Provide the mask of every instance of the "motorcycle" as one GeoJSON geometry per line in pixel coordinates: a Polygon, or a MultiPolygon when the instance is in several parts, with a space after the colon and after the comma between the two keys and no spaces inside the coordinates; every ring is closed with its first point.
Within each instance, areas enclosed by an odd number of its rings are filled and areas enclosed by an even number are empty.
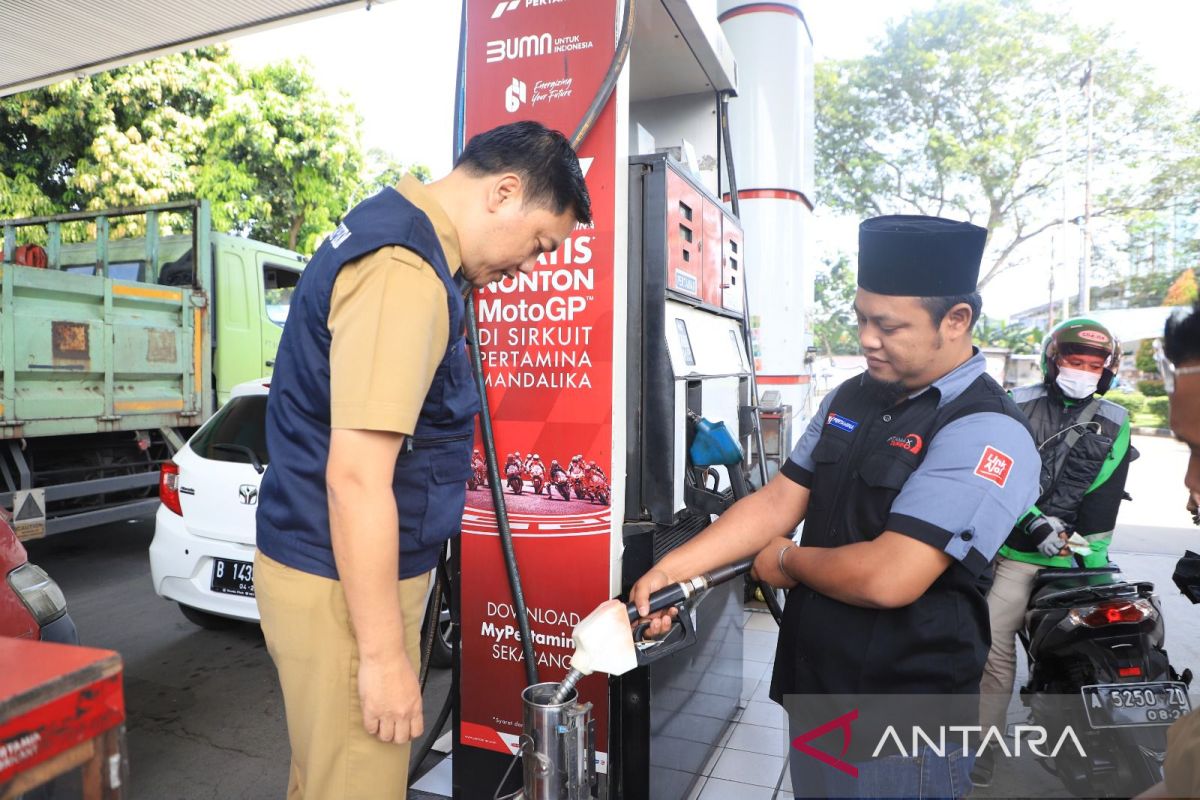
{"type": "Polygon", "coordinates": [[[513,464],[508,467],[506,471],[507,475],[507,484],[514,495],[522,495],[523,487],[522,471],[519,465],[513,464]]]}
{"type": "Polygon", "coordinates": [[[1038,755],[1039,765],[1059,778],[1065,787],[1076,796],[1130,797],[1161,781],[1167,726],[1190,709],[1187,693],[1192,671],[1176,673],[1163,646],[1165,624],[1152,582],[1125,580],[1115,564],[1099,568],[1045,569],[1037,573],[1020,637],[1029,661],[1029,679],[1019,692],[1033,722],[1046,728],[1049,741],[1058,741],[1068,725],[1083,747],[1062,747],[1054,757],[1038,755]]]}
{"type": "Polygon", "coordinates": [[[571,487],[577,499],[589,499],[584,484],[584,473],[580,473],[576,475],[569,475],[568,479],[571,487]]]}
{"type": "Polygon", "coordinates": [[[468,479],[468,488],[473,491],[480,487],[487,487],[487,481],[486,464],[479,462],[472,465],[472,474],[468,479]]]}
{"type": "Polygon", "coordinates": [[[582,482],[584,486],[584,492],[587,499],[595,501],[603,505],[608,505],[610,498],[610,489],[606,479],[602,474],[594,470],[588,470],[582,478],[582,482]]]}
{"type": "Polygon", "coordinates": [[[564,501],[570,500],[570,495],[571,491],[569,478],[566,473],[560,470],[556,473],[551,475],[550,490],[546,491],[549,497],[553,498],[553,491],[557,490],[564,501]]]}
{"type": "Polygon", "coordinates": [[[544,485],[544,468],[539,465],[536,465],[529,468],[530,482],[535,494],[541,495],[544,485]]]}

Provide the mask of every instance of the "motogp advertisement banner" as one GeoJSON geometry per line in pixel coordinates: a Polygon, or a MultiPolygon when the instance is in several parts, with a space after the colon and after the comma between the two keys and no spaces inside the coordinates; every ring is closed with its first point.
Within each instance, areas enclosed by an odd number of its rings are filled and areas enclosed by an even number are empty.
{"type": "MultiPolygon", "coordinates": [[[[613,455],[614,232],[617,132],[614,96],[579,149],[592,203],[593,225],[578,227],[556,252],[542,256],[536,270],[479,290],[475,296],[481,347],[504,493],[519,563],[541,681],[560,681],[569,667],[572,627],[609,596],[613,455]]],[[[465,100],[466,137],[514,121],[533,119],[571,136],[600,87],[614,51],[618,0],[468,0],[465,100]]],[[[461,744],[507,753],[515,752],[523,718],[520,694],[526,683],[520,635],[501,554],[490,490],[480,469],[468,492],[461,546],[461,744]]],[[[605,675],[592,675],[579,684],[583,701],[592,701],[600,751],[607,740],[607,688],[605,675]]],[[[608,757],[598,752],[598,767],[604,772],[608,757]]]]}

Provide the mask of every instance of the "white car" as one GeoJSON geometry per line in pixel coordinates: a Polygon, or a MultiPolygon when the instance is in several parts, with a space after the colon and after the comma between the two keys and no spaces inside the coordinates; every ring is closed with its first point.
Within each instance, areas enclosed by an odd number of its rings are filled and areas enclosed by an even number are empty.
{"type": "Polygon", "coordinates": [[[259,622],[259,615],[253,591],[253,562],[256,534],[256,515],[260,483],[268,463],[265,423],[269,379],[262,379],[237,385],[228,400],[161,469],[159,490],[162,503],[156,515],[155,534],[149,551],[153,584],[157,595],[177,602],[186,618],[205,628],[226,628],[235,620],[259,622]]]}
{"type": "MultiPolygon", "coordinates": [[[[207,629],[222,629],[243,621],[258,623],[259,614],[254,595],[253,568],[256,534],[256,513],[261,480],[269,463],[265,426],[269,379],[265,378],[236,385],[228,402],[217,411],[161,469],[159,487],[162,503],[156,515],[155,534],[149,550],[153,585],[158,596],[177,602],[185,618],[207,629]]],[[[435,666],[449,666],[451,659],[449,600],[443,594],[431,662],[435,666]]]]}

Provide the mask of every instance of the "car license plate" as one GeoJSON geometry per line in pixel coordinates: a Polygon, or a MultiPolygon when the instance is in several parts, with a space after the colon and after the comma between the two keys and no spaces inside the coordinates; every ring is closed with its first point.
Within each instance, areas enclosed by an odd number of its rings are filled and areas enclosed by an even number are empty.
{"type": "Polygon", "coordinates": [[[211,582],[211,590],[215,592],[250,597],[254,597],[253,572],[253,564],[249,562],[219,558],[214,558],[211,582]]]}
{"type": "Polygon", "coordinates": [[[1104,728],[1138,726],[1168,726],[1191,710],[1186,684],[1175,682],[1145,682],[1140,683],[1090,685],[1081,687],[1084,704],[1092,728],[1104,728]]]}

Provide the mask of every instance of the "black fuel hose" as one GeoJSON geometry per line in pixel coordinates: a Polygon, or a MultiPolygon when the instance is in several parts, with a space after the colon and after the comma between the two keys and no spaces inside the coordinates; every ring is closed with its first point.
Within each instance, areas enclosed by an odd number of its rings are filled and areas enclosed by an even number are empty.
{"type": "Polygon", "coordinates": [[[578,150],[614,91],[630,49],[632,37],[632,28],[635,16],[635,0],[626,0],[624,5],[622,24],[615,50],[604,80],[570,139],[573,149],[578,150]]]}
{"type": "Polygon", "coordinates": [[[494,438],[494,431],[487,396],[473,295],[467,299],[467,332],[476,387],[481,400],[479,421],[489,482],[496,518],[501,548],[513,601],[514,611],[520,632],[524,666],[528,685],[534,685],[539,682],[536,659],[522,584],[520,577],[499,469],[494,438]]]}

